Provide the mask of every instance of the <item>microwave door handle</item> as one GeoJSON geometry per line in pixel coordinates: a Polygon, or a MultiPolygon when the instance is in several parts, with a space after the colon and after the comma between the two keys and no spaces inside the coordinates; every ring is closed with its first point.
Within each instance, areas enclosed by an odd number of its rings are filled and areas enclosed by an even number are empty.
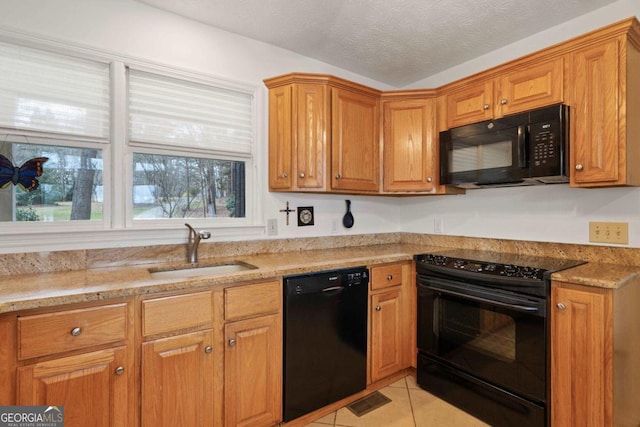
{"type": "Polygon", "coordinates": [[[526,168],[528,163],[527,140],[526,142],[527,136],[527,130],[526,126],[518,126],[517,130],[518,136],[517,134],[518,168],[526,168]]]}

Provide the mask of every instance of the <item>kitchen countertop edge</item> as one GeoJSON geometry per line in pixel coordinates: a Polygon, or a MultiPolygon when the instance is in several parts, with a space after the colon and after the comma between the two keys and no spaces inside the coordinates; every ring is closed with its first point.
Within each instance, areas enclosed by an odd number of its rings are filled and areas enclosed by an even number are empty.
{"type": "MultiPolygon", "coordinates": [[[[333,269],[345,268],[363,265],[370,266],[381,264],[412,260],[415,254],[452,249],[436,246],[397,243],[333,249],[326,249],[271,253],[231,257],[202,259],[202,265],[240,262],[250,264],[258,268],[243,271],[204,277],[193,277],[186,279],[153,279],[148,270],[162,268],[180,268],[188,265],[179,263],[162,263],[117,267],[108,267],[74,271],[0,276],[0,314],[38,308],[167,292],[191,291],[206,288],[221,288],[240,285],[253,281],[333,269]]],[[[640,281],[640,272],[637,267],[590,263],[552,274],[552,280],[557,280],[604,288],[615,288],[640,281]]]]}

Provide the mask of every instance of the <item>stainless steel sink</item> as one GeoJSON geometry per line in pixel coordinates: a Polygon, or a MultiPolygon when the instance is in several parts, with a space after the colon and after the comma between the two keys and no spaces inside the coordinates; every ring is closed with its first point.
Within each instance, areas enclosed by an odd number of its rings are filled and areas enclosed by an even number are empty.
{"type": "Polygon", "coordinates": [[[212,265],[190,266],[167,269],[150,269],[149,272],[152,278],[185,278],[205,276],[214,276],[244,271],[258,268],[258,267],[242,262],[234,262],[232,263],[228,263],[212,265]]]}

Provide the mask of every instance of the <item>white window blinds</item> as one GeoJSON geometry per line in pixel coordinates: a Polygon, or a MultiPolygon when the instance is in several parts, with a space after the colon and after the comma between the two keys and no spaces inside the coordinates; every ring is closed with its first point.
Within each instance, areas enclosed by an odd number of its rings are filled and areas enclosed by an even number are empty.
{"type": "Polygon", "coordinates": [[[90,61],[10,44],[0,43],[0,126],[8,129],[31,130],[94,137],[107,140],[109,136],[109,113],[110,109],[109,86],[109,64],[90,61]]]}
{"type": "Polygon", "coordinates": [[[253,139],[252,95],[246,93],[130,69],[129,74],[129,142],[155,143],[165,146],[206,149],[218,152],[237,154],[251,154],[253,139]]]}

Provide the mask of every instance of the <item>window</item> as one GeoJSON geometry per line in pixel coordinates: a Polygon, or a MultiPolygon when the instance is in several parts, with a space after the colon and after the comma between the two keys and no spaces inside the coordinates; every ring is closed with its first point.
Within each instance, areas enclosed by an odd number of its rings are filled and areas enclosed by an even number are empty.
{"type": "Polygon", "coordinates": [[[185,218],[245,218],[245,164],[251,155],[253,139],[252,94],[229,90],[201,83],[173,78],[132,69],[129,72],[129,141],[133,154],[132,188],[133,220],[185,218]]]}
{"type": "Polygon", "coordinates": [[[134,219],[183,218],[239,217],[244,217],[244,162],[136,153],[133,158],[134,162],[133,193],[134,219]]]}
{"type": "Polygon", "coordinates": [[[157,233],[144,230],[163,228],[174,231],[168,241],[182,241],[185,217],[201,226],[229,227],[228,233],[251,234],[256,208],[254,187],[255,87],[142,62],[129,58],[125,61],[106,53],[41,41],[42,49],[33,48],[37,43],[29,41],[29,47],[6,42],[0,41],[0,216],[1,253],[16,248],[23,249],[100,247],[148,242],[164,243],[157,233]],[[134,233],[126,233],[127,229],[139,229],[134,233]]]}
{"type": "MultiPolygon", "coordinates": [[[[41,167],[42,173],[32,185],[33,180],[24,168],[20,173],[24,179],[15,187],[9,187],[13,182],[6,182],[5,187],[0,194],[0,221],[18,222],[29,221],[103,220],[102,150],[92,148],[79,148],[16,143],[5,140],[3,153],[6,159],[19,159],[15,166],[31,167],[32,168],[41,167]],[[40,167],[35,162],[42,162],[40,167]],[[44,159],[39,161],[29,159],[44,159]]],[[[0,165],[0,169],[11,165],[0,165]]]]}
{"type": "Polygon", "coordinates": [[[102,149],[109,139],[109,65],[5,43],[0,43],[0,113],[0,139],[0,222],[53,222],[79,220],[102,221],[102,149]]]}

